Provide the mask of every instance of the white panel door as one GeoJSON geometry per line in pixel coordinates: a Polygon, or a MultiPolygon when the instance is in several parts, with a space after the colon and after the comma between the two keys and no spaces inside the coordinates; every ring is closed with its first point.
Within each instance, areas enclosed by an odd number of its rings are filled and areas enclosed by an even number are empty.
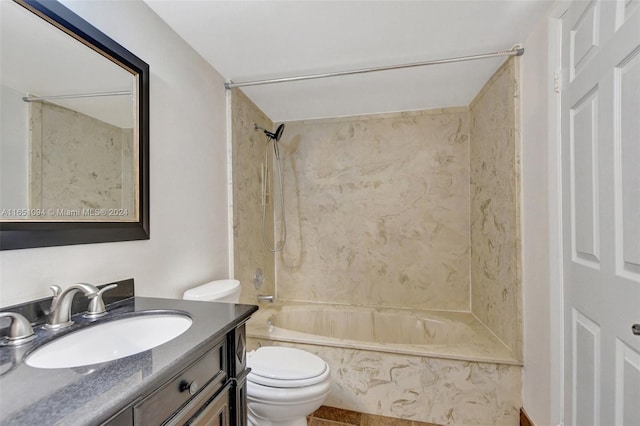
{"type": "Polygon", "coordinates": [[[564,77],[561,99],[562,109],[562,196],[565,341],[565,402],[564,425],[609,425],[640,426],[640,335],[634,334],[633,325],[640,323],[640,0],[573,1],[562,19],[562,73],[564,77]]]}

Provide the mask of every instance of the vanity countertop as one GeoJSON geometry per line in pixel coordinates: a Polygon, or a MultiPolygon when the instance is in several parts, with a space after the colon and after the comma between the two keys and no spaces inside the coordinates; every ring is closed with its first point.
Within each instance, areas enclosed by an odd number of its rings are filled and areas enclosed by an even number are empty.
{"type": "Polygon", "coordinates": [[[114,307],[108,307],[108,314],[96,321],[101,322],[121,318],[145,311],[154,310],[182,311],[190,316],[194,322],[188,330],[174,339],[152,349],[120,359],[84,367],[52,369],[42,369],[30,367],[23,361],[30,352],[59,335],[86,327],[91,322],[76,315],[72,319],[77,322],[67,330],[55,332],[44,330],[41,326],[34,329],[38,337],[33,342],[14,348],[7,346],[0,347],[0,425],[97,425],[107,420],[122,409],[149,393],[178,373],[183,368],[200,357],[216,342],[247,319],[257,310],[257,306],[154,298],[135,297],[120,302],[114,307]]]}

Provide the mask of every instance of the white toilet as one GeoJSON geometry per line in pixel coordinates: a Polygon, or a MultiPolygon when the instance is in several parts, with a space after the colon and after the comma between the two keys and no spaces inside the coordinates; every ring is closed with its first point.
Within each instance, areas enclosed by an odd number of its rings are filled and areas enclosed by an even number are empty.
{"type": "MultiPolygon", "coordinates": [[[[247,354],[247,367],[252,368],[247,378],[248,422],[252,426],[306,426],[306,417],[320,407],[328,395],[331,382],[330,369],[327,363],[318,356],[299,349],[273,346],[264,346],[247,354]]],[[[210,282],[188,290],[184,292],[183,299],[203,301],[239,303],[241,288],[238,280],[219,280],[210,282]]]]}
{"type": "Polygon", "coordinates": [[[227,279],[214,281],[189,289],[183,293],[183,300],[211,301],[216,302],[239,303],[239,301],[241,290],[240,282],[237,280],[227,279]]]}
{"type": "Polygon", "coordinates": [[[302,350],[288,347],[264,346],[247,354],[247,366],[252,369],[247,378],[248,419],[251,426],[307,426],[306,417],[320,407],[328,395],[331,383],[330,369],[327,363],[318,356],[302,350]]]}

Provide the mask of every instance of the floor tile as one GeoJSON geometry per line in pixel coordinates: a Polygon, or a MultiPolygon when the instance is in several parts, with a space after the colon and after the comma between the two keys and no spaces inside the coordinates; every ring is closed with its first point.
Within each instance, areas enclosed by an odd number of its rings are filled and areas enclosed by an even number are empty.
{"type": "Polygon", "coordinates": [[[322,406],[307,418],[308,426],[441,426],[436,424],[416,421],[361,413],[354,411],[325,406],[322,406]]]}
{"type": "Polygon", "coordinates": [[[308,418],[307,423],[308,426],[342,426],[347,425],[347,424],[324,419],[316,418],[308,418]]]}
{"type": "Polygon", "coordinates": [[[368,414],[364,416],[361,426],[413,426],[413,422],[410,420],[405,420],[368,414]]]}
{"type": "Polygon", "coordinates": [[[340,422],[345,424],[350,425],[360,426],[362,417],[363,415],[358,412],[331,407],[326,406],[322,406],[311,415],[314,418],[329,420],[340,422]]]}

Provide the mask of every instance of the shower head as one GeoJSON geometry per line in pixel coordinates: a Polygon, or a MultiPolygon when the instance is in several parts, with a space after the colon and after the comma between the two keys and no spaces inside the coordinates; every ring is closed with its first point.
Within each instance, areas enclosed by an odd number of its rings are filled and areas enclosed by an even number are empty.
{"type": "Polygon", "coordinates": [[[276,141],[279,141],[281,137],[284,130],[285,125],[286,124],[282,123],[277,128],[273,137],[276,141]]]}
{"type": "Polygon", "coordinates": [[[284,122],[277,127],[276,131],[272,133],[265,129],[255,124],[255,130],[262,130],[265,134],[268,137],[275,140],[276,142],[279,141],[282,135],[285,126],[284,122]]]}

